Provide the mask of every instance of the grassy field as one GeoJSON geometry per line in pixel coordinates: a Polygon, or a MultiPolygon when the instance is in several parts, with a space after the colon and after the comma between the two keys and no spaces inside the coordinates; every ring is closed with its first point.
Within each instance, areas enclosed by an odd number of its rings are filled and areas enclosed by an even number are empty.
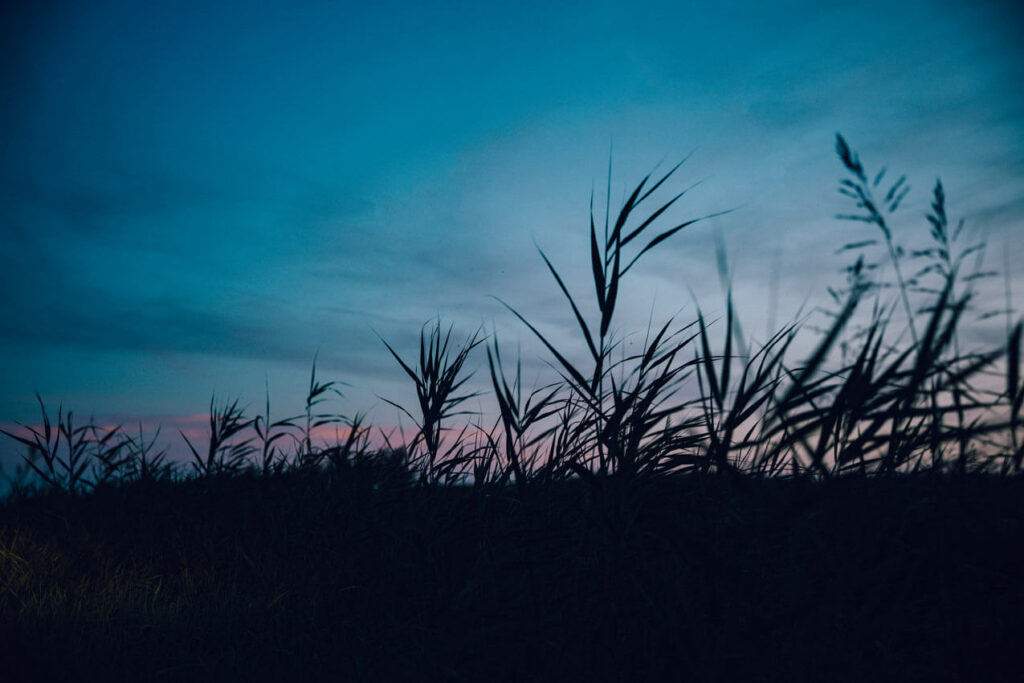
{"type": "Polygon", "coordinates": [[[417,390],[416,406],[398,406],[417,426],[407,443],[378,440],[364,416],[331,415],[324,402],[338,387],[312,374],[305,407],[295,416],[247,415],[236,403],[211,402],[208,441],[185,440],[192,459],[182,468],[156,447],[156,436],[78,422],[62,408],[52,417],[40,398],[41,424],[6,434],[25,449],[25,468],[0,508],[0,647],[9,680],[267,680],[284,678],[346,680],[1021,680],[1016,634],[1024,631],[1022,434],[1021,325],[1007,316],[1006,343],[990,349],[965,349],[958,331],[992,312],[975,309],[975,286],[990,274],[968,266],[985,246],[965,241],[961,223],[950,222],[941,183],[932,190],[926,245],[906,249],[890,225],[908,190],[906,180],[869,172],[841,136],[836,148],[845,176],[839,186],[865,236],[842,247],[852,260],[817,327],[798,320],[760,343],[744,335],[729,294],[723,319],[653,326],[640,353],[625,357],[614,321],[620,288],[642,256],[700,219],[662,225],[684,191],[661,199],[677,169],[641,182],[617,213],[591,219],[588,239],[595,303],[582,307],[546,254],[541,254],[577,328],[583,357],[558,348],[518,308],[505,304],[546,349],[558,376],[529,392],[493,337],[472,336],[460,343],[439,322],[422,330],[419,357],[411,361],[386,345],[417,390]],[[466,413],[468,360],[484,355],[497,417],[490,425],[466,413]],[[324,444],[313,434],[334,424],[342,437],[324,444]]]}
{"type": "Polygon", "coordinates": [[[106,680],[269,680],[287,677],[344,680],[768,680],[1018,680],[1022,669],[1015,642],[1024,625],[1022,481],[1018,478],[846,477],[828,481],[760,480],[740,491],[720,477],[694,474],[618,488],[612,479],[593,489],[579,482],[554,483],[524,493],[475,491],[468,487],[373,487],[370,479],[295,474],[105,488],[88,496],[44,495],[7,506],[0,517],[2,639],[6,679],[71,680],[99,675],[106,680]]]}

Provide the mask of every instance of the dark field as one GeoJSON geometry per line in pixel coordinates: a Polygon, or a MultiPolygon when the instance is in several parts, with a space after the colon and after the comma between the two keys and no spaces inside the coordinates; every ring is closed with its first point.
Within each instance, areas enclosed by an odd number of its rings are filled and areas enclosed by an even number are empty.
{"type": "Polygon", "coordinates": [[[372,485],[373,476],[353,471],[345,475],[246,477],[102,489],[83,499],[51,494],[8,504],[0,514],[0,608],[5,680],[633,680],[1020,680],[1019,634],[1024,631],[1023,481],[1018,478],[903,476],[883,479],[845,478],[827,482],[750,480],[738,487],[720,476],[688,475],[628,486],[612,478],[592,487],[573,481],[524,492],[372,485]]]}

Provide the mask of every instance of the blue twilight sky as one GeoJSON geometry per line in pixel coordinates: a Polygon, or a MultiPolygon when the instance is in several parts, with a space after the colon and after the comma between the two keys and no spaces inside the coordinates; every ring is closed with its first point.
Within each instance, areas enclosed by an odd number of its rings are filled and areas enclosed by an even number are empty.
{"type": "MultiPolygon", "coordinates": [[[[702,181],[679,205],[676,219],[732,208],[733,213],[689,228],[658,250],[631,284],[619,321],[622,331],[645,328],[650,315],[693,314],[693,291],[705,310],[721,311],[723,301],[714,267],[715,234],[723,237],[735,269],[735,288],[749,333],[764,336],[773,264],[779,265],[777,321],[790,318],[809,295],[817,303],[847,257],[832,254],[841,244],[867,236],[864,227],[832,218],[849,207],[834,190],[841,171],[833,151],[833,134],[842,131],[872,170],[888,163],[914,185],[896,229],[908,245],[927,236],[923,215],[936,176],[946,184],[950,210],[990,243],[990,266],[1009,264],[1016,301],[1024,301],[1020,239],[1024,225],[1024,21],[1016,2],[954,1],[821,3],[814,1],[669,3],[305,2],[55,2],[5,3],[0,25],[0,235],[0,422],[37,420],[34,392],[85,414],[173,419],[204,412],[212,392],[261,408],[266,381],[278,416],[298,412],[315,352],[322,377],[351,383],[339,411],[373,408],[376,421],[393,422],[394,414],[375,394],[407,401],[410,390],[373,331],[412,355],[421,324],[438,314],[464,335],[482,324],[513,346],[520,340],[530,372],[543,371],[540,351],[491,294],[515,304],[556,339],[579,345],[534,244],[542,246],[588,303],[586,224],[591,189],[602,202],[609,151],[613,147],[613,205],[649,169],[691,155],[674,188],[702,181]]],[[[976,325],[978,339],[997,341],[1003,322],[976,325]]]]}

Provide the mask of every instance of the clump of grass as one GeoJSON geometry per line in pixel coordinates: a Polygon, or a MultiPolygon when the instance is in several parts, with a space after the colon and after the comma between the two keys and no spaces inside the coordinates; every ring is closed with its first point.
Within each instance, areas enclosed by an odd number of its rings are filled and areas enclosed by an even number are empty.
{"type": "Polygon", "coordinates": [[[410,457],[421,473],[423,482],[457,481],[461,474],[461,468],[466,462],[463,446],[464,431],[442,450],[444,423],[449,418],[468,413],[455,409],[477,394],[457,394],[470,376],[460,377],[465,363],[473,349],[484,341],[476,334],[472,335],[461,348],[450,355],[451,327],[443,333],[439,319],[427,335],[425,326],[421,331],[419,361],[415,368],[406,363],[388,343],[383,343],[415,385],[419,411],[416,415],[393,401],[384,399],[412,419],[418,430],[407,449],[410,457]]]}
{"type": "Polygon", "coordinates": [[[235,474],[244,470],[255,449],[251,444],[251,438],[239,441],[235,438],[245,432],[252,424],[251,420],[245,418],[244,410],[238,406],[238,399],[229,404],[217,405],[215,398],[211,398],[209,413],[209,432],[205,454],[201,453],[183,432],[180,433],[192,456],[191,465],[199,477],[210,477],[235,474]]]}
{"type": "Polygon", "coordinates": [[[496,475],[495,482],[499,487],[512,480],[521,491],[525,488],[531,478],[537,478],[535,467],[541,451],[536,448],[546,438],[551,436],[554,430],[550,428],[531,435],[531,430],[553,414],[557,408],[553,408],[560,387],[535,390],[524,401],[522,380],[521,361],[517,359],[515,375],[510,386],[503,367],[498,343],[495,338],[486,350],[492,387],[498,404],[501,436],[496,438],[494,428],[487,433],[487,447],[492,455],[504,457],[504,465],[498,472],[492,473],[491,468],[492,459],[484,457],[479,461],[474,471],[474,481],[487,481],[496,475]]]}
{"type": "Polygon", "coordinates": [[[119,427],[104,430],[93,422],[76,425],[71,410],[65,413],[62,404],[58,409],[55,429],[51,422],[42,398],[37,394],[42,420],[41,427],[20,425],[29,435],[20,435],[0,428],[3,434],[27,447],[29,453],[23,456],[23,461],[47,487],[68,492],[77,492],[100,485],[115,478],[127,461],[123,454],[130,442],[122,433],[119,427]]]}
{"type": "MultiPolygon", "coordinates": [[[[269,385],[265,393],[265,408],[263,413],[253,418],[252,425],[259,446],[258,453],[258,466],[261,473],[265,476],[283,471],[287,465],[286,455],[276,442],[293,435],[292,430],[296,428],[294,418],[272,421],[271,417],[269,385]]],[[[314,378],[315,376],[315,362],[314,364],[314,378]]]]}
{"type": "Polygon", "coordinates": [[[580,370],[532,324],[512,306],[502,303],[531,330],[556,359],[564,383],[583,409],[579,419],[593,435],[593,450],[566,463],[568,470],[578,474],[594,471],[601,475],[616,473],[628,478],[659,467],[664,444],[678,434],[679,428],[657,431],[657,427],[679,410],[663,406],[664,401],[686,370],[672,365],[675,358],[692,338],[674,343],[667,324],[655,336],[640,355],[616,364],[611,360],[616,344],[611,335],[613,319],[623,278],[643,255],[700,219],[690,219],[658,232],[648,239],[652,225],[689,191],[682,190],[637,221],[632,220],[650,198],[681,166],[681,162],[652,183],[650,174],[636,186],[612,222],[607,209],[602,237],[598,236],[591,197],[589,234],[591,272],[600,320],[595,326],[588,323],[559,273],[544,252],[539,253],[561,292],[566,298],[591,358],[592,370],[580,370]],[[615,370],[628,374],[633,383],[628,387],[615,381],[615,370]],[[633,253],[628,252],[634,240],[645,244],[633,253]],[[627,370],[625,364],[640,361],[627,370]]]}
{"type": "Polygon", "coordinates": [[[174,473],[174,467],[168,456],[166,449],[157,448],[157,441],[160,435],[160,428],[147,440],[140,422],[137,437],[126,435],[128,452],[124,462],[124,477],[129,482],[154,482],[172,479],[174,473]]]}

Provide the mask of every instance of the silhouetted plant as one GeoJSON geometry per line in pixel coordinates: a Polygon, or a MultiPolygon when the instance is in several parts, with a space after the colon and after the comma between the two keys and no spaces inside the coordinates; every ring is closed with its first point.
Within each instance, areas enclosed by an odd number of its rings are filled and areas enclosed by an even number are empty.
{"type": "Polygon", "coordinates": [[[52,425],[41,396],[35,395],[40,406],[42,427],[19,425],[28,431],[29,436],[22,436],[0,428],[2,433],[29,448],[29,453],[22,458],[32,470],[48,487],[67,492],[75,492],[109,480],[117,475],[124,463],[122,452],[126,445],[118,428],[102,431],[93,423],[75,426],[72,411],[65,413],[61,404],[58,409],[56,428],[52,425]],[[94,479],[86,478],[91,466],[94,479]]]}
{"type": "Polygon", "coordinates": [[[166,449],[157,448],[156,444],[161,430],[159,426],[151,439],[146,440],[141,423],[138,426],[138,438],[128,436],[128,457],[125,469],[125,475],[128,480],[146,482],[160,481],[170,479],[174,473],[173,464],[169,461],[166,449]]]}
{"type": "MultiPolygon", "coordinates": [[[[504,464],[496,482],[499,486],[511,480],[521,489],[525,487],[531,475],[533,460],[524,461],[540,442],[551,435],[553,429],[543,430],[531,436],[529,431],[557,411],[557,405],[554,401],[560,387],[533,391],[524,402],[522,391],[521,359],[517,359],[515,376],[510,387],[504,372],[498,343],[495,336],[491,346],[487,347],[488,364],[492,385],[499,409],[499,418],[502,428],[500,446],[496,441],[493,432],[487,434],[488,444],[487,452],[504,456],[504,464]]],[[[488,479],[490,459],[484,459],[474,474],[474,481],[488,479]]]]}
{"type": "Polygon", "coordinates": [[[1022,329],[1024,322],[1018,322],[1011,331],[1007,344],[1006,384],[1005,399],[1009,405],[1008,430],[1010,455],[1003,464],[1002,471],[1005,475],[1011,471],[1018,473],[1022,471],[1022,461],[1024,461],[1024,447],[1018,433],[1021,423],[1020,415],[1022,406],[1024,402],[1024,384],[1021,379],[1021,365],[1022,361],[1021,348],[1022,329]]]}
{"type": "MultiPolygon", "coordinates": [[[[259,470],[264,475],[281,472],[287,465],[285,454],[281,452],[276,442],[283,438],[293,435],[291,430],[296,428],[294,423],[296,418],[289,418],[271,422],[269,385],[266,390],[265,409],[263,415],[258,415],[251,421],[259,446],[259,470]]],[[[309,407],[307,398],[307,417],[309,407]]]]}
{"type": "Polygon", "coordinates": [[[239,441],[236,438],[252,425],[252,421],[245,418],[243,409],[239,408],[237,399],[229,404],[225,402],[222,406],[216,405],[215,398],[211,398],[209,416],[209,431],[206,452],[201,454],[184,433],[180,432],[192,456],[191,465],[198,476],[207,477],[235,474],[246,469],[249,456],[255,452],[255,448],[251,445],[251,438],[239,441]]]}
{"type": "Polygon", "coordinates": [[[370,427],[365,425],[366,415],[358,412],[353,418],[342,420],[348,430],[344,440],[339,439],[333,446],[328,447],[323,450],[323,456],[330,467],[337,471],[350,469],[352,460],[360,454],[369,451],[369,443],[370,427]]]}
{"type": "MultiPolygon", "coordinates": [[[[684,163],[680,162],[649,186],[650,173],[635,187],[612,224],[607,204],[603,237],[598,237],[594,216],[592,196],[589,227],[591,271],[600,319],[596,326],[589,325],[559,273],[541,249],[540,255],[569,304],[594,366],[588,373],[580,370],[516,309],[502,301],[505,306],[531,330],[556,359],[564,382],[586,408],[580,420],[596,435],[595,452],[565,464],[578,473],[590,469],[592,462],[600,475],[617,472],[628,478],[649,467],[657,467],[656,460],[641,464],[642,444],[648,454],[658,450],[643,443],[647,437],[659,438],[653,433],[654,427],[682,408],[663,409],[660,394],[670,394],[675,381],[681,378],[681,373],[670,367],[676,355],[689,339],[669,348],[661,348],[667,328],[662,330],[641,356],[640,374],[628,373],[639,383],[631,388],[615,383],[612,371],[612,352],[616,346],[611,333],[622,279],[644,254],[685,228],[698,222],[700,218],[687,220],[659,232],[630,257],[626,251],[632,242],[647,235],[653,224],[689,190],[680,191],[636,223],[630,226],[635,213],[684,163]],[[661,378],[644,388],[648,366],[655,357],[660,357],[661,378]]],[[[675,431],[660,433],[662,440],[673,438],[675,431]]]]}
{"type": "MultiPolygon", "coordinates": [[[[901,265],[903,250],[895,245],[887,217],[896,211],[909,192],[910,187],[906,182],[906,177],[902,176],[891,184],[881,200],[875,197],[874,192],[885,177],[886,169],[881,169],[870,183],[865,170],[856,152],[851,149],[841,134],[836,133],[836,150],[843,164],[852,177],[840,180],[839,192],[853,199],[860,212],[852,214],[840,214],[838,218],[863,222],[875,225],[881,231],[888,253],[889,258],[896,275],[901,299],[906,313],[908,326],[915,344],[918,340],[912,309],[908,297],[909,284],[903,275],[901,265]]],[[[847,245],[844,249],[853,247],[860,248],[873,244],[875,240],[866,240],[852,245],[847,245]]]]}
{"type": "Polygon", "coordinates": [[[413,466],[419,469],[427,482],[436,482],[444,472],[452,473],[452,461],[443,466],[441,460],[457,458],[459,464],[469,463],[461,449],[461,438],[454,439],[442,454],[442,433],[445,429],[444,421],[451,417],[470,413],[454,410],[461,404],[479,394],[473,393],[458,395],[458,391],[473,374],[460,377],[464,365],[471,351],[483,341],[477,332],[451,357],[449,348],[452,326],[443,334],[438,319],[428,335],[425,327],[421,329],[419,359],[415,369],[405,362],[385,340],[381,340],[415,385],[418,404],[418,414],[414,416],[409,410],[390,400],[384,399],[410,418],[417,427],[417,432],[408,448],[413,466]],[[422,445],[422,458],[417,458],[417,449],[422,445]]]}
{"type": "Polygon", "coordinates": [[[339,423],[343,420],[342,416],[330,413],[316,412],[315,409],[329,399],[331,393],[339,398],[344,396],[337,387],[339,383],[335,381],[319,382],[316,378],[316,357],[314,357],[311,373],[309,387],[305,401],[304,424],[301,430],[300,451],[295,455],[300,466],[316,468],[320,463],[323,456],[322,450],[314,448],[312,437],[313,430],[326,425],[339,423]]]}

